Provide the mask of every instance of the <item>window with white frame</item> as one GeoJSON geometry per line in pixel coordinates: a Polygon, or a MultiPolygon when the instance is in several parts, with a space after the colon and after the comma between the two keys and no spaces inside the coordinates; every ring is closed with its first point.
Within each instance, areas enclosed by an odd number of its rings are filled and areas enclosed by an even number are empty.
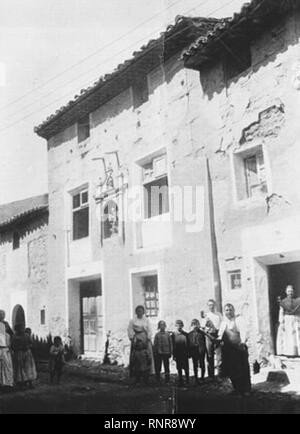
{"type": "Polygon", "coordinates": [[[144,196],[144,218],[146,219],[167,213],[169,212],[169,191],[167,171],[167,163],[166,154],[164,154],[154,158],[142,165],[142,173],[144,196]]]}
{"type": "Polygon", "coordinates": [[[72,230],[72,235],[73,240],[77,240],[83,238],[88,237],[89,233],[89,198],[88,191],[89,190],[85,189],[81,191],[73,194],[72,199],[72,221],[73,225],[72,230]]]}
{"type": "Polygon", "coordinates": [[[260,145],[234,154],[234,167],[236,184],[237,196],[238,200],[256,197],[266,196],[268,192],[265,165],[265,160],[263,147],[260,145]]]}
{"type": "Polygon", "coordinates": [[[229,286],[230,290],[238,290],[242,288],[242,280],[241,270],[234,270],[228,272],[228,276],[229,286]]]}
{"type": "Polygon", "coordinates": [[[159,308],[158,285],[158,280],[157,275],[152,275],[148,276],[144,276],[143,278],[144,296],[144,303],[146,312],[145,312],[147,317],[156,317],[158,316],[159,308]]]}

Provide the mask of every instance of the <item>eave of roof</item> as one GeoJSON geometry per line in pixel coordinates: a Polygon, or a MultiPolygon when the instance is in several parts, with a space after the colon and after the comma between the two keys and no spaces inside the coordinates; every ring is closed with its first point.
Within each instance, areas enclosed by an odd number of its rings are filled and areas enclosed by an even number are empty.
{"type": "Polygon", "coordinates": [[[132,58],[118,65],[116,69],[111,73],[103,76],[91,86],[86,89],[82,89],[78,95],[66,105],[57,110],[54,114],[48,117],[44,122],[33,129],[41,137],[48,139],[62,130],[76,122],[81,117],[93,111],[118,94],[127,88],[131,86],[132,82],[142,73],[148,72],[177,53],[181,52],[185,48],[197,37],[203,37],[209,32],[215,31],[218,26],[223,26],[227,19],[206,18],[198,17],[194,18],[179,16],[175,18],[175,24],[167,27],[166,31],[162,32],[159,38],[151,40],[138,51],[134,52],[132,58]]]}
{"type": "Polygon", "coordinates": [[[48,195],[42,195],[6,204],[0,206],[0,231],[6,230],[11,226],[17,225],[29,218],[48,212],[48,195]]]}
{"type": "Polygon", "coordinates": [[[225,43],[231,40],[237,40],[243,38],[250,40],[265,30],[268,25],[272,25],[275,21],[280,19],[282,15],[292,10],[299,8],[300,4],[300,0],[253,0],[243,5],[240,12],[233,15],[231,19],[225,21],[222,26],[217,26],[205,36],[200,36],[190,45],[188,49],[183,51],[181,58],[184,62],[185,67],[193,69],[198,69],[204,63],[215,58],[217,54],[224,50],[225,43]]]}

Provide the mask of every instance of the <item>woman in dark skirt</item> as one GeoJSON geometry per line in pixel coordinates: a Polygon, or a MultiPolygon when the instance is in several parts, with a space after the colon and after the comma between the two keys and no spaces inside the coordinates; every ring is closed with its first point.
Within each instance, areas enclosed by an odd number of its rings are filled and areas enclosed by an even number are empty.
{"type": "Polygon", "coordinates": [[[222,340],[222,376],[230,378],[235,392],[244,395],[249,395],[251,388],[250,370],[248,358],[248,350],[246,344],[246,328],[241,317],[236,317],[234,306],[231,304],[226,304],[224,308],[225,317],[220,327],[218,338],[222,340]]]}

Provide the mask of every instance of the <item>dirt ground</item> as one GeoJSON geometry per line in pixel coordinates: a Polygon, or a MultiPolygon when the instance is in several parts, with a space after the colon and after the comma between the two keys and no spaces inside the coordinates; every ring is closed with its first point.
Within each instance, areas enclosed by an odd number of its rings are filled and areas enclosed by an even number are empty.
{"type": "Polygon", "coordinates": [[[94,379],[89,379],[68,374],[64,374],[61,385],[49,385],[47,373],[40,373],[34,390],[15,390],[8,393],[0,392],[0,414],[19,414],[24,413],[45,414],[49,413],[82,414],[92,413],[101,414],[206,414],[226,414],[300,414],[300,393],[290,388],[284,391],[284,387],[264,381],[265,375],[256,376],[251,396],[242,398],[233,395],[230,381],[214,382],[207,379],[200,386],[194,386],[192,378],[189,387],[178,388],[173,377],[170,385],[157,385],[154,380],[147,386],[140,385],[133,388],[128,381],[116,382],[105,382],[94,379]]]}

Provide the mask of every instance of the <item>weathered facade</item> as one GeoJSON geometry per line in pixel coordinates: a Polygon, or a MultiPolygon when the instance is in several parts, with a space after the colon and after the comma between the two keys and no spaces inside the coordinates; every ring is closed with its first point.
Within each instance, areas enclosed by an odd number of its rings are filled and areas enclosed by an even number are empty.
{"type": "Polygon", "coordinates": [[[254,1],[232,20],[179,19],[158,41],[152,41],[129,61],[85,91],[37,128],[37,133],[48,140],[49,202],[49,253],[48,270],[51,299],[49,310],[49,328],[61,334],[67,329],[78,352],[94,355],[103,354],[105,335],[110,331],[113,353],[119,362],[126,362],[129,348],[125,330],[137,304],[144,304],[153,324],[163,317],[171,328],[178,317],[187,324],[204,309],[208,298],[217,298],[219,303],[232,301],[240,313],[251,318],[252,338],[262,333],[267,350],[274,351],[274,336],[276,312],[274,301],[286,283],[292,283],[300,291],[298,279],[299,251],[299,195],[297,189],[298,122],[296,118],[299,101],[299,67],[298,62],[300,19],[296,2],[261,1],[254,1]],[[160,189],[158,196],[152,195],[151,187],[160,189]],[[192,47],[180,58],[180,53],[192,43],[192,47]]]}
{"type": "Polygon", "coordinates": [[[6,311],[6,318],[13,326],[17,323],[22,322],[32,329],[33,333],[41,337],[47,336],[49,332],[48,323],[48,307],[49,303],[47,266],[48,250],[47,246],[48,242],[48,196],[43,195],[0,206],[0,307],[6,311]]]}
{"type": "Polygon", "coordinates": [[[231,302],[251,318],[251,325],[254,339],[261,339],[267,351],[276,352],[276,324],[278,320],[277,296],[284,296],[286,284],[292,284],[298,297],[300,293],[299,271],[300,267],[300,240],[299,223],[300,201],[299,190],[300,174],[298,169],[299,153],[299,125],[297,112],[300,104],[299,84],[300,26],[299,2],[277,1],[253,1],[227,28],[204,43],[198,41],[184,56],[186,66],[200,70],[201,88],[202,95],[199,102],[199,114],[195,123],[195,133],[201,142],[205,142],[205,152],[209,160],[212,177],[216,232],[221,273],[223,300],[231,302]],[[232,63],[234,50],[238,45],[236,62],[240,68],[234,76],[228,74],[226,55],[230,55],[232,63]],[[213,54],[214,59],[209,62],[200,58],[205,52],[213,54]],[[240,65],[238,61],[244,62],[246,49],[250,55],[249,62],[240,65]]]}

